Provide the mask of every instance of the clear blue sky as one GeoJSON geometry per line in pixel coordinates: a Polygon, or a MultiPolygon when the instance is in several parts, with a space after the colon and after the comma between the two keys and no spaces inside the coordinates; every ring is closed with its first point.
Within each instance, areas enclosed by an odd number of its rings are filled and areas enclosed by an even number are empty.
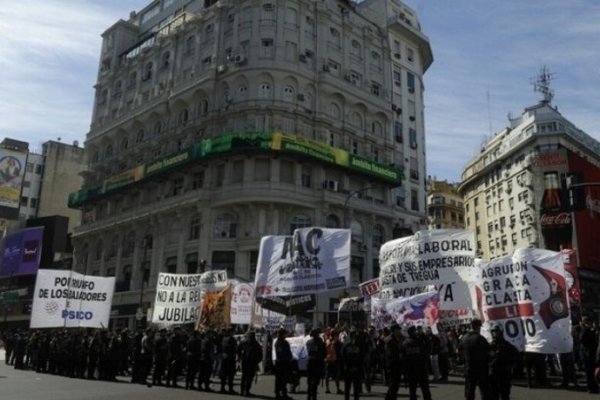
{"type": "MultiPolygon", "coordinates": [[[[600,33],[600,0],[493,0],[406,0],[407,4],[418,12],[423,32],[430,38],[435,60],[425,76],[425,92],[428,174],[452,181],[458,180],[464,164],[475,155],[484,139],[507,125],[507,113],[517,115],[526,107],[536,103],[541,96],[533,92],[530,81],[545,64],[555,76],[552,86],[556,93],[554,101],[563,115],[592,136],[598,138],[600,115],[600,53],[598,49],[600,33]]],[[[38,149],[43,141],[60,137],[66,142],[83,141],[89,126],[102,32],[119,18],[126,19],[132,10],[139,10],[150,2],[145,0],[21,0],[6,2],[0,10],[0,99],[0,138],[7,136],[29,141],[33,149],[38,149]]]]}

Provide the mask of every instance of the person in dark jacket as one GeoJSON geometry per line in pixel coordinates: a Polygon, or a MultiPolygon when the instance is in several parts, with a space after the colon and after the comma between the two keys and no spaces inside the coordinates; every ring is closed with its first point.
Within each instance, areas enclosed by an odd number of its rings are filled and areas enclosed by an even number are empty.
{"type": "Polygon", "coordinates": [[[252,396],[250,390],[258,368],[258,366],[262,359],[262,348],[255,338],[255,333],[252,331],[248,331],[245,338],[239,346],[239,354],[241,361],[242,376],[241,379],[241,396],[252,396]]]}
{"type": "Polygon", "coordinates": [[[460,342],[459,347],[464,359],[465,365],[465,400],[474,400],[476,388],[479,387],[482,400],[487,400],[489,395],[489,374],[488,376],[490,346],[486,339],[480,334],[482,323],[480,319],[474,319],[471,323],[471,330],[464,335],[460,342]]]}
{"type": "Polygon", "coordinates": [[[210,387],[210,381],[213,370],[213,358],[215,349],[214,342],[214,331],[208,331],[203,334],[201,342],[200,368],[198,389],[209,392],[213,390],[210,387]]]}
{"type": "Polygon", "coordinates": [[[225,386],[227,385],[229,394],[235,394],[233,387],[233,382],[236,370],[237,343],[233,335],[233,330],[225,330],[221,343],[221,348],[222,360],[220,373],[221,385],[220,393],[225,393],[225,386]]]}
{"type": "Polygon", "coordinates": [[[152,376],[152,385],[162,386],[163,384],[162,380],[164,376],[165,372],[167,368],[169,349],[167,337],[166,336],[167,332],[164,328],[159,331],[157,338],[156,337],[154,344],[154,368],[152,376]]]}
{"type": "Polygon", "coordinates": [[[291,367],[292,355],[290,345],[286,338],[287,333],[285,329],[280,329],[276,340],[274,344],[275,360],[274,366],[275,378],[275,394],[276,400],[287,400],[288,397],[286,384],[289,376],[289,371],[291,367]]]}
{"type": "Polygon", "coordinates": [[[404,371],[403,361],[401,357],[401,349],[403,337],[400,326],[395,324],[390,329],[391,332],[385,344],[385,372],[388,389],[385,399],[388,400],[397,400],[397,393],[400,386],[401,378],[404,371]]]}
{"type": "Polygon", "coordinates": [[[354,400],[359,400],[362,384],[362,380],[364,371],[365,351],[363,344],[359,340],[357,332],[353,327],[350,331],[350,341],[343,346],[342,351],[342,366],[344,381],[344,396],[345,400],[349,400],[351,387],[353,386],[354,400]]]}
{"type": "Polygon", "coordinates": [[[186,347],[186,381],[185,388],[189,390],[190,389],[195,389],[194,383],[198,374],[200,361],[201,345],[200,332],[194,331],[191,338],[188,341],[186,347]]]}
{"type": "Polygon", "coordinates": [[[431,400],[432,398],[429,386],[428,377],[428,371],[427,367],[429,360],[429,353],[427,349],[428,343],[423,337],[418,337],[416,328],[412,326],[408,328],[408,337],[403,342],[401,346],[401,356],[406,366],[406,375],[409,388],[409,396],[410,400],[417,400],[417,386],[419,386],[424,400],[431,400]]]}
{"type": "Polygon", "coordinates": [[[579,339],[580,343],[581,358],[584,366],[587,388],[589,393],[599,393],[599,388],[594,375],[594,371],[596,362],[596,351],[598,347],[598,333],[592,329],[590,318],[587,316],[582,317],[581,325],[582,325],[579,339]]]}
{"type": "Polygon", "coordinates": [[[326,348],[324,343],[320,336],[320,331],[317,329],[313,329],[310,334],[311,338],[307,341],[306,346],[308,356],[307,375],[307,382],[308,386],[307,393],[307,400],[317,400],[317,390],[325,369],[325,364],[326,348]]]}
{"type": "Polygon", "coordinates": [[[510,396],[512,369],[516,363],[519,357],[519,352],[514,346],[504,339],[502,330],[499,326],[495,326],[492,330],[492,342],[490,346],[490,400],[510,400],[510,396]]]}

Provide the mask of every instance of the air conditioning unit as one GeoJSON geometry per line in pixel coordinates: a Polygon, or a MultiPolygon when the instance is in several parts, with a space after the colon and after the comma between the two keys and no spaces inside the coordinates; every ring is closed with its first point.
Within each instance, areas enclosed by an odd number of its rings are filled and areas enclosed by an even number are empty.
{"type": "Polygon", "coordinates": [[[223,65],[219,65],[217,69],[218,72],[221,73],[225,72],[227,69],[227,65],[221,64],[223,65]]]}
{"type": "Polygon", "coordinates": [[[330,69],[329,65],[325,64],[323,66],[323,71],[325,72],[329,72],[330,70],[330,69]]]}
{"type": "Polygon", "coordinates": [[[239,54],[234,57],[234,61],[236,65],[242,65],[246,64],[247,60],[245,56],[240,54],[239,54]]]}
{"type": "Polygon", "coordinates": [[[307,62],[307,58],[305,54],[300,54],[299,57],[299,61],[302,62],[306,63],[307,62]]]}

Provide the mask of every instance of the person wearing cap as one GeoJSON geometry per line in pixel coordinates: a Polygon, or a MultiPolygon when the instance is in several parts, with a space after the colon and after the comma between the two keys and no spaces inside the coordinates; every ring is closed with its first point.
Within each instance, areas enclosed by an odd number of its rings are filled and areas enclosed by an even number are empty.
{"type": "Polygon", "coordinates": [[[401,349],[403,337],[400,326],[395,323],[390,329],[390,333],[388,341],[385,344],[385,369],[386,381],[388,388],[385,399],[388,400],[396,400],[404,367],[403,361],[401,357],[401,349]]]}
{"type": "Polygon", "coordinates": [[[491,329],[492,338],[492,342],[490,346],[490,400],[509,400],[510,396],[512,369],[518,360],[519,354],[518,350],[510,343],[504,339],[503,332],[498,324],[491,329]]]}
{"type": "Polygon", "coordinates": [[[474,319],[471,323],[471,330],[464,335],[459,344],[459,348],[463,355],[465,364],[465,400],[474,400],[476,388],[479,387],[482,400],[487,400],[489,395],[489,374],[488,376],[490,346],[486,339],[480,334],[482,323],[480,319],[474,319]]]}

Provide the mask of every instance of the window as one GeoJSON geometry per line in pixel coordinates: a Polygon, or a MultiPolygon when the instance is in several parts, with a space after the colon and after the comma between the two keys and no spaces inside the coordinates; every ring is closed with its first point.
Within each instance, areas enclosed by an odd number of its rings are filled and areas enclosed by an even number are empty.
{"type": "Polygon", "coordinates": [[[36,198],[31,198],[30,201],[30,208],[37,208],[38,203],[38,199],[36,198]]]}
{"type": "Polygon", "coordinates": [[[264,158],[256,158],[255,161],[255,181],[270,181],[271,172],[270,169],[270,159],[264,158]]]}
{"type": "Polygon", "coordinates": [[[294,95],[295,91],[294,87],[290,85],[286,85],[283,90],[283,96],[284,100],[288,101],[292,101],[294,99],[294,95]]]}
{"type": "Polygon", "coordinates": [[[235,251],[213,251],[211,261],[211,265],[214,270],[226,270],[229,278],[235,276],[235,251]]]}
{"type": "Polygon", "coordinates": [[[194,35],[191,35],[186,38],[184,55],[190,55],[194,53],[195,49],[195,45],[196,39],[194,35]]]}
{"type": "Polygon", "coordinates": [[[407,73],[407,86],[410,93],[414,93],[415,87],[415,77],[412,73],[408,72],[407,73]]]}
{"type": "Polygon", "coordinates": [[[328,60],[325,70],[328,72],[329,72],[336,76],[340,76],[340,70],[341,72],[340,64],[332,60],[328,60]]]}
{"type": "Polygon", "coordinates": [[[280,163],[280,182],[293,184],[294,182],[294,163],[290,161],[282,160],[280,163]]]}
{"type": "Polygon", "coordinates": [[[401,86],[401,75],[400,71],[396,71],[396,69],[393,73],[394,84],[399,87],[401,86]]]}
{"type": "Polygon", "coordinates": [[[173,274],[177,272],[177,257],[168,257],[165,262],[165,270],[168,274],[169,273],[173,274]]]}
{"type": "Polygon", "coordinates": [[[355,287],[359,285],[363,280],[364,261],[364,257],[351,256],[351,265],[350,263],[351,271],[351,284],[355,287]]]}
{"type": "Polygon", "coordinates": [[[409,48],[407,48],[407,58],[409,62],[413,62],[414,60],[414,53],[413,49],[409,48]]]}
{"type": "Polygon", "coordinates": [[[27,162],[26,165],[26,172],[31,172],[29,173],[33,172],[34,166],[34,164],[27,162]]]}
{"type": "Polygon", "coordinates": [[[371,87],[371,94],[375,95],[376,96],[380,96],[381,87],[379,83],[375,82],[372,82],[371,87]]]}
{"type": "Polygon", "coordinates": [[[309,216],[303,215],[296,215],[291,219],[290,224],[290,234],[293,234],[294,230],[297,229],[304,228],[312,226],[311,220],[309,216]]]}
{"type": "Polygon", "coordinates": [[[190,253],[186,255],[185,260],[186,267],[188,275],[189,274],[194,274],[198,272],[198,253],[194,252],[196,253],[190,253]]]}
{"type": "Polygon", "coordinates": [[[137,83],[137,74],[134,70],[129,76],[128,80],[127,89],[133,89],[136,87],[137,83]]]}
{"type": "Polygon", "coordinates": [[[333,214],[329,214],[328,216],[327,214],[325,225],[328,228],[340,228],[341,224],[340,225],[340,220],[337,216],[333,214]]]}
{"type": "Polygon", "coordinates": [[[264,82],[259,85],[259,98],[264,99],[269,99],[271,96],[271,86],[268,82],[264,82]]]}
{"type": "Polygon", "coordinates": [[[394,134],[396,142],[401,143],[403,143],[403,126],[401,122],[396,121],[394,124],[394,134]]]}
{"type": "Polygon", "coordinates": [[[417,190],[412,189],[411,192],[411,210],[415,211],[419,211],[419,205],[418,194],[417,190]]]}
{"type": "Polygon", "coordinates": [[[170,60],[171,56],[170,52],[166,51],[162,56],[162,61],[161,68],[164,70],[169,68],[170,64],[170,60]]]}
{"type": "Polygon", "coordinates": [[[20,205],[26,207],[28,206],[29,200],[27,196],[22,196],[20,201],[20,205]]]}
{"type": "Polygon", "coordinates": [[[415,129],[411,128],[409,128],[409,138],[410,146],[412,149],[416,149],[417,147],[417,133],[415,129]]]}
{"type": "Polygon", "coordinates": [[[142,78],[143,81],[146,81],[151,79],[152,78],[153,70],[153,64],[154,63],[150,62],[146,64],[144,68],[144,74],[142,78]]]}
{"type": "Polygon", "coordinates": [[[331,103],[330,104],[330,116],[335,119],[339,119],[341,116],[341,110],[339,106],[335,103],[333,102],[331,103]]]}
{"type": "Polygon", "coordinates": [[[307,170],[303,170],[302,172],[301,179],[301,183],[303,187],[311,188],[311,171],[307,170]]]}
{"type": "Polygon", "coordinates": [[[355,220],[352,220],[350,224],[351,236],[352,241],[362,243],[363,241],[363,229],[361,223],[355,220]]]}
{"type": "Polygon", "coordinates": [[[262,39],[262,56],[265,57],[273,57],[274,53],[274,43],[273,39],[262,39]]]}
{"type": "Polygon", "coordinates": [[[385,237],[383,225],[377,224],[373,226],[372,239],[372,246],[375,248],[379,248],[385,241],[385,237]]]}
{"type": "Polygon", "coordinates": [[[226,213],[222,214],[215,219],[213,227],[213,238],[217,239],[236,238],[237,224],[237,220],[232,214],[226,213]]]}
{"type": "Polygon", "coordinates": [[[204,179],[204,172],[202,171],[200,172],[194,173],[192,179],[192,189],[195,190],[199,189],[203,187],[204,179]]]}
{"type": "Polygon", "coordinates": [[[113,97],[117,98],[121,97],[122,93],[122,82],[123,81],[119,80],[115,82],[113,97]]]}
{"type": "Polygon", "coordinates": [[[180,125],[186,125],[189,121],[189,110],[186,108],[185,108],[179,112],[178,121],[180,125]]]}
{"type": "Polygon", "coordinates": [[[196,214],[191,218],[190,223],[189,236],[189,240],[195,240],[200,238],[201,228],[201,219],[200,215],[196,214]]]}

